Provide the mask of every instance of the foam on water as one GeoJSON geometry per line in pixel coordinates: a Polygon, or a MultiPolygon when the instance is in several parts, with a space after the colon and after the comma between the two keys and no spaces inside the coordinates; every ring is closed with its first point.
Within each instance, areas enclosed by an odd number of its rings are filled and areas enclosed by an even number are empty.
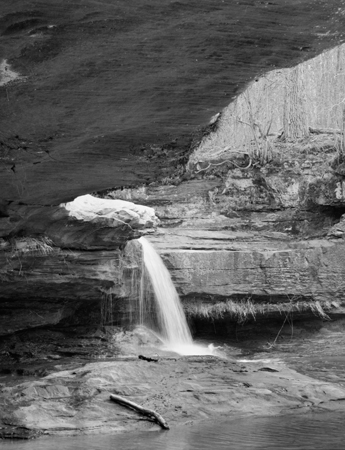
{"type": "Polygon", "coordinates": [[[220,357],[225,358],[225,354],[218,349],[221,347],[216,347],[212,344],[205,346],[198,344],[193,343],[191,344],[175,344],[177,345],[172,344],[168,346],[163,348],[163,350],[166,348],[166,350],[172,351],[181,355],[185,356],[189,355],[202,356],[211,355],[220,357]]]}

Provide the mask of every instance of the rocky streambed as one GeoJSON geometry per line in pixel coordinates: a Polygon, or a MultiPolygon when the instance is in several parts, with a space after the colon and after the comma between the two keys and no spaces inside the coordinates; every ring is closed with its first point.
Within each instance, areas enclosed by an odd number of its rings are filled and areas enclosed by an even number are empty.
{"type": "Polygon", "coordinates": [[[74,352],[73,360],[55,349],[55,354],[41,355],[41,360],[21,356],[13,367],[23,366],[27,367],[26,375],[20,375],[14,370],[6,375],[2,373],[0,380],[0,400],[1,404],[0,433],[3,438],[29,438],[43,435],[59,435],[130,432],[134,430],[158,430],[160,426],[135,412],[110,401],[109,394],[118,394],[145,407],[156,411],[163,416],[172,429],[184,426],[190,426],[201,421],[220,420],[251,416],[270,416],[280,414],[298,414],[310,411],[343,411],[345,407],[345,379],[343,373],[333,374],[329,365],[327,369],[319,367],[312,378],[308,365],[317,352],[324,363],[333,355],[333,369],[342,354],[342,322],[326,327],[316,326],[312,329],[295,325],[296,337],[292,337],[290,326],[283,330],[276,341],[276,346],[268,346],[264,336],[256,336],[256,344],[234,341],[217,350],[221,355],[185,356],[163,352],[155,347],[152,337],[142,330],[124,333],[119,331],[107,340],[105,335],[99,335],[103,340],[98,349],[107,342],[108,352],[101,351],[90,360],[91,353],[74,352]],[[305,358],[299,360],[300,368],[304,365],[304,375],[293,368],[299,365],[290,358],[286,346],[288,342],[295,358],[305,358]],[[154,361],[138,359],[139,353],[154,357],[154,361]],[[40,367],[42,371],[28,371],[30,367],[40,367]],[[298,342],[307,345],[307,351],[298,346],[298,342]],[[334,346],[326,346],[327,342],[334,342],[334,346]],[[285,350],[286,362],[281,358],[285,350]]]}

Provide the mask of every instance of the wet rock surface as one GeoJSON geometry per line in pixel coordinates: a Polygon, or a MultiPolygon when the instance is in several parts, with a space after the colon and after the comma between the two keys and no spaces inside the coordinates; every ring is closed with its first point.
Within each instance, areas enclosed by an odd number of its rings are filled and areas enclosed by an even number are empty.
{"type": "MultiPolygon", "coordinates": [[[[111,402],[108,397],[111,393],[120,395],[147,408],[156,410],[167,420],[171,428],[211,419],[218,420],[252,415],[265,416],[286,413],[298,414],[310,411],[343,410],[345,394],[343,374],[339,373],[335,380],[329,370],[329,378],[324,378],[322,370],[314,372],[317,378],[311,378],[307,363],[304,376],[289,367],[276,355],[280,352],[288,351],[284,337],[288,336],[287,328],[276,341],[276,349],[267,347],[248,360],[240,357],[242,343],[238,341],[236,347],[227,346],[228,359],[211,356],[168,356],[153,347],[148,346],[149,337],[143,341],[143,334],[139,333],[131,343],[147,356],[157,356],[152,363],[138,357],[138,353],[121,350],[121,343],[125,342],[123,336],[118,338],[107,361],[93,361],[62,358],[58,361],[45,362],[46,373],[35,372],[30,378],[14,376],[10,379],[1,376],[0,400],[2,405],[0,420],[2,438],[18,435],[24,430],[23,436],[32,437],[44,434],[116,433],[135,430],[159,429],[158,425],[143,418],[135,412],[111,402]]],[[[297,326],[296,331],[299,336],[291,341],[291,348],[295,348],[294,356],[298,359],[304,357],[308,361],[319,353],[321,358],[327,359],[323,352],[328,352],[327,346],[320,344],[333,339],[335,334],[340,338],[339,330],[320,328],[308,331],[297,326]],[[296,344],[302,335],[306,346],[303,350],[296,344]]],[[[110,334],[95,333],[92,339],[102,336],[105,341],[111,342],[110,334]]],[[[264,343],[265,336],[257,335],[258,343],[264,343]]],[[[248,353],[250,345],[242,349],[243,354],[248,353]]],[[[136,336],[129,334],[127,344],[136,336]]],[[[339,353],[341,345],[333,349],[339,353]]],[[[288,364],[293,367],[292,359],[288,364]]]]}

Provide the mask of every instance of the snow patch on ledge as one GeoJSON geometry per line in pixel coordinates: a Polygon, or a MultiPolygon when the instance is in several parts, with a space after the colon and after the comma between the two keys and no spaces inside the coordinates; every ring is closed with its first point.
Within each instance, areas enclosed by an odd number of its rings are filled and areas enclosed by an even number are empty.
{"type": "Polygon", "coordinates": [[[76,198],[74,201],[61,205],[68,211],[70,216],[78,220],[89,222],[102,222],[107,226],[118,227],[123,223],[128,225],[133,228],[150,228],[158,225],[159,221],[155,214],[155,210],[149,207],[135,204],[131,202],[121,200],[105,199],[94,197],[90,195],[85,195],[76,198]]]}

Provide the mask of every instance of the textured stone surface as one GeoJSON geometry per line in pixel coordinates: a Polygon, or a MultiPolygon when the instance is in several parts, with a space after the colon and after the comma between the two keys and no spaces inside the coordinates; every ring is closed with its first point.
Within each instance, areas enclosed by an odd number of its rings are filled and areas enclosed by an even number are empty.
{"type": "Polygon", "coordinates": [[[280,157],[270,162],[245,169],[236,168],[231,163],[213,167],[200,173],[194,172],[189,180],[184,179],[179,185],[151,186],[144,188],[111,192],[109,195],[154,206],[162,227],[149,238],[163,258],[183,299],[212,302],[228,298],[235,299],[251,297],[257,300],[269,302],[288,302],[292,299],[333,302],[338,306],[342,305],[344,294],[343,225],[344,201],[338,186],[342,186],[341,176],[333,169],[337,154],[333,135],[324,134],[308,137],[301,141],[280,143],[280,157]]]}
{"type": "Polygon", "coordinates": [[[7,406],[0,413],[3,434],[16,431],[16,427],[24,427],[30,430],[50,434],[74,434],[159,429],[158,425],[142,419],[137,413],[108,400],[111,393],[123,396],[163,415],[171,427],[176,427],[188,421],[199,421],[207,419],[226,419],[251,415],[266,416],[298,410],[305,412],[320,408],[324,410],[341,410],[345,392],[342,387],[299,374],[278,362],[254,362],[247,364],[211,357],[185,357],[172,360],[160,360],[158,364],[137,360],[91,363],[78,368],[58,371],[38,380],[3,388],[0,394],[1,402],[7,406]]]}
{"type": "Polygon", "coordinates": [[[1,286],[0,297],[0,334],[4,335],[28,328],[57,324],[73,316],[80,323],[84,322],[95,325],[89,315],[94,316],[93,320],[99,324],[112,320],[120,320],[116,313],[123,303],[128,305],[134,295],[133,288],[133,281],[140,277],[141,269],[141,246],[133,244],[124,251],[119,250],[107,251],[76,251],[64,250],[54,247],[42,253],[40,248],[33,250],[30,242],[31,248],[23,247],[3,251],[0,255],[1,266],[0,277],[1,286]]]}
{"type": "MultiPolygon", "coordinates": [[[[159,221],[153,209],[148,207],[137,205],[119,200],[103,200],[87,195],[78,198],[73,202],[50,208],[35,206],[30,207],[23,205],[18,208],[12,220],[5,219],[11,226],[11,236],[47,236],[57,247],[89,250],[96,249],[110,249],[125,245],[128,240],[139,237],[143,234],[153,232],[159,221]]],[[[0,236],[7,237],[9,229],[2,231],[0,227],[0,236]]]]}
{"type": "Polygon", "coordinates": [[[197,230],[266,231],[276,231],[283,232],[290,236],[306,237],[312,235],[325,236],[330,226],[340,219],[344,206],[342,191],[343,178],[337,171],[338,152],[334,135],[325,134],[311,135],[301,140],[286,142],[277,142],[274,156],[268,161],[254,164],[250,167],[239,168],[233,160],[222,163],[205,163],[206,170],[195,170],[177,180],[173,179],[166,185],[157,184],[133,189],[114,190],[108,193],[109,198],[119,198],[147,205],[153,206],[164,227],[188,228],[197,230]]]}
{"type": "Polygon", "coordinates": [[[87,0],[82,4],[58,0],[33,2],[18,0],[7,4],[3,2],[0,13],[1,53],[13,71],[25,78],[0,86],[1,117],[2,125],[0,159],[0,192],[4,211],[10,201],[47,205],[68,201],[82,194],[115,186],[125,186],[145,183],[167,176],[182,163],[189,148],[191,134],[197,126],[205,125],[243,89],[246,84],[260,73],[276,68],[294,65],[341,41],[344,22],[342,0],[327,1],[303,0],[264,2],[221,2],[215,5],[213,0],[180,2],[167,0],[146,0],[137,5],[117,1],[97,3],[87,0]]]}
{"type": "Polygon", "coordinates": [[[84,222],[99,223],[104,226],[113,227],[120,224],[139,229],[146,228],[152,228],[158,224],[158,220],[153,209],[148,207],[121,200],[103,199],[88,195],[78,197],[72,202],[66,203],[64,206],[71,217],[84,222]]]}
{"type": "Polygon", "coordinates": [[[201,232],[200,236],[191,230],[178,234],[168,233],[159,237],[151,239],[159,249],[164,260],[172,274],[174,282],[182,297],[209,298],[242,298],[251,296],[274,302],[298,297],[318,301],[342,301],[345,293],[344,253],[345,247],[343,243],[320,240],[303,242],[291,240],[282,240],[279,235],[274,239],[264,239],[257,236],[255,241],[249,234],[245,236],[235,233],[201,232]]]}
{"type": "MultiPolygon", "coordinates": [[[[125,209],[115,213],[106,208],[107,199],[98,212],[69,214],[66,208],[51,205],[89,190],[121,186],[112,196],[155,207],[163,227],[171,227],[171,233],[159,234],[152,239],[165,256],[183,295],[251,295],[276,297],[280,294],[328,297],[336,289],[342,294],[343,288],[336,274],[343,275],[332,256],[327,241],[298,242],[296,238],[323,238],[339,219],[344,208],[342,174],[337,137],[329,132],[299,140],[305,133],[307,120],[296,106],[302,103],[305,113],[319,104],[312,94],[320,85],[320,77],[326,80],[324,88],[327,108],[342,92],[342,46],[288,71],[273,72],[255,82],[208,127],[205,139],[191,156],[186,173],[192,131],[228,102],[261,69],[267,68],[267,50],[273,58],[276,67],[302,60],[343,39],[338,32],[344,19],[334,3],[296,2],[293,8],[284,3],[246,5],[245,12],[248,29],[243,31],[244,5],[223,3],[217,8],[210,4],[159,4],[149,0],[134,11],[129,6],[100,10],[97,5],[86,2],[83,10],[73,4],[63,9],[57,0],[49,8],[41,1],[35,10],[20,11],[21,1],[6,7],[0,25],[9,52],[4,55],[26,79],[1,85],[5,131],[1,143],[1,209],[0,226],[2,299],[6,299],[6,324],[11,302],[27,300],[37,308],[35,321],[28,319],[28,327],[58,322],[65,300],[92,301],[99,308],[99,293],[125,299],[119,278],[134,280],[138,264],[129,267],[127,276],[121,269],[121,250],[127,241],[149,232],[157,222],[152,214],[125,209]],[[46,254],[32,253],[18,237],[31,236],[49,238],[54,248],[46,254]],[[227,147],[238,138],[243,139],[244,156],[228,150],[229,155],[218,154],[219,141],[227,147]],[[255,148],[248,120],[259,131],[263,126],[267,132],[255,148]],[[287,111],[295,116],[300,133],[291,131],[287,111]],[[54,299],[51,318],[44,311],[45,299],[54,299]],[[267,114],[273,102],[279,110],[274,123],[267,114]],[[275,141],[272,150],[268,129],[272,129],[275,141]],[[234,27],[225,26],[221,18],[227,17],[234,27]],[[307,84],[306,99],[301,95],[303,82],[307,84]],[[247,131],[231,128],[233,120],[247,131]],[[115,269],[117,281],[111,281],[111,269],[115,269]],[[258,109],[258,117],[251,115],[251,107],[258,109]],[[215,64],[213,50],[221,54],[215,64]],[[281,40],[274,39],[279,25],[281,40]],[[134,191],[129,188],[132,184],[142,185],[134,191]],[[114,257],[108,253],[104,249],[114,249],[114,257]],[[323,269],[323,257],[330,268],[323,269]]],[[[339,128],[339,107],[330,115],[321,114],[310,125],[329,127],[333,118],[339,128]]],[[[5,330],[20,329],[19,320],[5,330]]]]}
{"type": "Polygon", "coordinates": [[[281,143],[281,158],[260,166],[244,169],[223,165],[210,171],[205,170],[180,180],[180,184],[154,185],[132,189],[128,188],[109,192],[107,196],[146,205],[146,207],[132,206],[144,215],[124,210],[117,212],[106,207],[114,200],[97,200],[100,206],[98,213],[78,212],[72,218],[64,207],[42,208],[22,206],[18,214],[17,231],[23,234],[44,234],[66,250],[55,248],[48,255],[32,254],[21,239],[3,240],[1,244],[3,268],[1,272],[2,297],[4,301],[4,333],[33,326],[58,323],[67,317],[78,316],[77,309],[92,301],[92,309],[100,311],[104,293],[122,301],[111,320],[116,322],[130,313],[131,286],[123,289],[123,283],[138,283],[140,257],[124,271],[121,267],[122,248],[128,240],[152,231],[150,227],[158,223],[149,206],[154,207],[163,227],[149,237],[163,257],[184,300],[207,299],[212,302],[220,299],[252,297],[264,301],[287,301],[293,298],[334,302],[340,307],[344,293],[342,224],[340,220],[345,206],[337,187],[342,178],[333,168],[337,154],[334,139],[326,134],[308,138],[301,142],[281,143]],[[10,308],[17,308],[18,315],[14,315],[10,308]],[[322,149],[326,144],[328,150],[325,154],[322,149]],[[24,314],[29,307],[32,314],[24,314]],[[326,235],[338,241],[327,240],[326,235]]]}

